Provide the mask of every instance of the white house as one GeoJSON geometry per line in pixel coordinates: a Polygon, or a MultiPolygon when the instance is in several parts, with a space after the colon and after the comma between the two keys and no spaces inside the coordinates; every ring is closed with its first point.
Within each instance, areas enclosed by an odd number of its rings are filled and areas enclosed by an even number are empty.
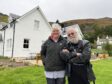
{"type": "Polygon", "coordinates": [[[8,23],[7,27],[2,28],[2,34],[3,32],[5,33],[3,37],[4,37],[4,43],[3,41],[4,48],[2,47],[3,48],[2,53],[3,51],[3,56],[14,57],[26,57],[31,56],[36,54],[34,53],[39,53],[41,48],[41,44],[47,39],[50,34],[51,30],[51,27],[46,18],[42,12],[40,8],[41,7],[37,7],[33,9],[22,16],[21,17],[16,15],[10,14],[9,19],[9,25],[8,23]],[[15,17],[12,17],[13,16],[15,17]]]}
{"type": "Polygon", "coordinates": [[[102,49],[103,44],[106,44],[108,42],[110,44],[112,44],[112,37],[108,37],[108,36],[105,38],[99,38],[98,36],[97,41],[97,49],[102,49]]]}

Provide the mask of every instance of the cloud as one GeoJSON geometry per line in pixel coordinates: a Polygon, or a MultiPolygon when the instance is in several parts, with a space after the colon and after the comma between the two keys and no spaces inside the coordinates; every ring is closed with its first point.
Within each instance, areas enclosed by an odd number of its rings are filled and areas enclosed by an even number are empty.
{"type": "Polygon", "coordinates": [[[45,15],[49,21],[54,21],[58,19],[62,21],[67,20],[74,19],[91,18],[109,17],[112,17],[112,13],[111,9],[112,7],[111,2],[112,4],[112,0],[0,0],[1,1],[0,4],[0,12],[6,13],[6,14],[10,13],[14,13],[20,15],[24,14],[25,13],[35,7],[39,4],[45,15]]]}

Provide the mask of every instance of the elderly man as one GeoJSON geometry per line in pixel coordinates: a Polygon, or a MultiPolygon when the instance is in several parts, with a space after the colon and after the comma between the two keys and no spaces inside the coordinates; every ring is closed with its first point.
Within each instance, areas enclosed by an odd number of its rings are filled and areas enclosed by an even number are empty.
{"type": "Polygon", "coordinates": [[[87,65],[90,59],[91,50],[89,42],[87,40],[83,40],[79,39],[77,31],[73,28],[68,28],[67,31],[67,38],[68,42],[66,46],[65,45],[64,49],[62,49],[61,55],[62,59],[68,63],[67,66],[67,70],[69,74],[68,80],[69,84],[89,84],[87,73],[87,65]],[[83,45],[84,42],[84,47],[83,45]]]}
{"type": "Polygon", "coordinates": [[[53,24],[52,26],[52,30],[51,35],[42,46],[41,51],[42,60],[44,65],[46,78],[47,80],[47,84],[65,84],[65,64],[61,58],[60,57],[60,52],[63,48],[66,42],[66,41],[61,35],[61,26],[57,24],[53,24]]]}

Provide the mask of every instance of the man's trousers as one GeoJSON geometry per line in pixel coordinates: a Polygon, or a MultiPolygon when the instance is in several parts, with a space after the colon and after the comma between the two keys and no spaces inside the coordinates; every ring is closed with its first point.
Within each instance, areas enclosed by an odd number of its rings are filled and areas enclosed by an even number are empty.
{"type": "Polygon", "coordinates": [[[87,73],[87,69],[86,65],[81,64],[83,65],[73,65],[72,63],[71,68],[71,74],[70,72],[71,76],[67,78],[69,79],[68,80],[69,84],[90,84],[88,80],[87,73]]]}

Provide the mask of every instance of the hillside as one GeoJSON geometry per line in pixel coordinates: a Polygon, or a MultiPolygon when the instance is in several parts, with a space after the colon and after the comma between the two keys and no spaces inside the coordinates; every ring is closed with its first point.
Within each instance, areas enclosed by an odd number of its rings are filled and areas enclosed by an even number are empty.
{"type": "Polygon", "coordinates": [[[8,20],[8,15],[1,13],[0,14],[0,22],[6,22],[7,24],[8,20]]]}
{"type": "Polygon", "coordinates": [[[87,25],[91,24],[95,24],[99,26],[105,26],[112,25],[112,18],[106,17],[105,18],[95,19],[85,19],[71,20],[63,22],[62,23],[66,25],[78,24],[81,25],[87,24],[87,25]]]}

